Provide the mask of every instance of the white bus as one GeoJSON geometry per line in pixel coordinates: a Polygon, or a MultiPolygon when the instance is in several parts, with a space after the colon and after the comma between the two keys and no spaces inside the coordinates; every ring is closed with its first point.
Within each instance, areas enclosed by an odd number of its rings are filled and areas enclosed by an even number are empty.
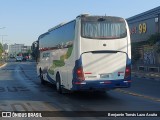
{"type": "Polygon", "coordinates": [[[127,23],[124,19],[119,17],[105,16],[100,16],[80,15],[73,20],[67,23],[61,24],[49,30],[45,33],[39,36],[38,40],[38,44],[40,55],[37,65],[37,72],[40,77],[42,85],[47,81],[56,84],[56,88],[58,92],[62,93],[64,89],[72,91],[76,91],[103,90],[101,91],[109,90],[117,88],[126,88],[130,87],[131,81],[131,46],[129,29],[127,23]]]}

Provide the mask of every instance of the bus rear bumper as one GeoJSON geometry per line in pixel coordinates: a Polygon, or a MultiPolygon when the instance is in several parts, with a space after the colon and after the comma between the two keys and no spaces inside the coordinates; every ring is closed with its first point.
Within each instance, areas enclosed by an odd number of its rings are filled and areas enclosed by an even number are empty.
{"type": "Polygon", "coordinates": [[[89,81],[77,82],[73,82],[73,86],[71,90],[74,91],[83,91],[96,90],[94,91],[99,90],[111,90],[117,88],[127,88],[131,86],[131,80],[109,80],[101,81],[98,80],[94,81],[89,81]]]}

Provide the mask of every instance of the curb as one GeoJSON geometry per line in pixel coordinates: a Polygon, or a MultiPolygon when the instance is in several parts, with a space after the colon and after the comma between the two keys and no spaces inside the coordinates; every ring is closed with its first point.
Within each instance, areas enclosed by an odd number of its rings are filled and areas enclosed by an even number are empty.
{"type": "Polygon", "coordinates": [[[7,63],[6,63],[2,65],[0,67],[1,68],[7,65],[7,63]]]}

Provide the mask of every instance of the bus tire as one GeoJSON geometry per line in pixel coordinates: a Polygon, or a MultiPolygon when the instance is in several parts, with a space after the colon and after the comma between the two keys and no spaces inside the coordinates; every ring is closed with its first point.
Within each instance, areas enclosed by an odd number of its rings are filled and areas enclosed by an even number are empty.
{"type": "Polygon", "coordinates": [[[62,89],[61,84],[60,75],[58,73],[56,76],[56,89],[58,93],[62,94],[62,89]]]}
{"type": "Polygon", "coordinates": [[[43,74],[41,70],[40,71],[40,76],[41,84],[44,85],[45,85],[46,82],[45,81],[43,77],[43,74]]]}

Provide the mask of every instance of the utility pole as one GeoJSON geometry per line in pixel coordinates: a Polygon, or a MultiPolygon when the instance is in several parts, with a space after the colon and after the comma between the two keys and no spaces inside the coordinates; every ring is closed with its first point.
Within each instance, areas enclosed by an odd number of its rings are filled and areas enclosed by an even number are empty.
{"type": "MultiPolygon", "coordinates": [[[[3,35],[2,38],[2,44],[1,42],[2,46],[2,53],[3,51],[3,35]]],[[[6,27],[0,27],[0,29],[4,29],[6,27]]],[[[1,54],[0,56],[1,58],[1,54]]]]}
{"type": "Polygon", "coordinates": [[[2,42],[1,42],[3,46],[3,38],[4,36],[8,36],[9,35],[0,35],[1,36],[2,36],[2,42]]]}
{"type": "MultiPolygon", "coordinates": [[[[1,43],[3,47],[3,36],[7,36],[8,35],[0,35],[1,36],[2,36],[2,43],[1,43]]],[[[0,29],[5,29],[7,27],[0,27],[0,29]]]]}

